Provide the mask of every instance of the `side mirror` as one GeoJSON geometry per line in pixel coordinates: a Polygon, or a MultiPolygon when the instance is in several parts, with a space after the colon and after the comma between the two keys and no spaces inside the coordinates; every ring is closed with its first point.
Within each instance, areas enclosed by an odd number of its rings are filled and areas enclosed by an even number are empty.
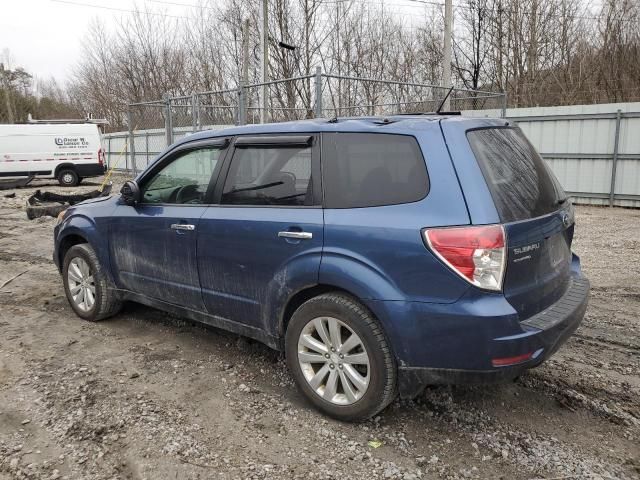
{"type": "Polygon", "coordinates": [[[122,187],[120,191],[121,195],[121,198],[125,204],[131,206],[135,206],[140,200],[140,191],[139,187],[135,181],[127,181],[122,187]]]}

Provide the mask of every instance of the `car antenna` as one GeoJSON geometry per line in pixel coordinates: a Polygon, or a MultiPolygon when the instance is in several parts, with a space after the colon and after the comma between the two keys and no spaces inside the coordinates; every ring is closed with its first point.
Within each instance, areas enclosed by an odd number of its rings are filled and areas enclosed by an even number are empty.
{"type": "Polygon", "coordinates": [[[444,104],[450,95],[454,88],[453,85],[447,92],[445,96],[436,110],[435,114],[440,114],[441,112],[441,110],[444,105],[444,104]]]}

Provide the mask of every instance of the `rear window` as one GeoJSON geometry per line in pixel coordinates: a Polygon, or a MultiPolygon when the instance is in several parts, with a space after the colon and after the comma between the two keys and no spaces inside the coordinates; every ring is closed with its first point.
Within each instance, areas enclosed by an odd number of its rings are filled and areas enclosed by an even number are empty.
{"type": "Polygon", "coordinates": [[[414,202],[423,199],[428,194],[429,182],[425,162],[416,139],[410,136],[387,134],[349,133],[338,133],[324,135],[322,165],[326,208],[350,208],[380,206],[414,202]]]}
{"type": "Polygon", "coordinates": [[[543,160],[518,127],[495,127],[468,131],[467,137],[487,183],[502,222],[512,222],[541,216],[557,210],[559,200],[566,197],[559,184],[543,160]]]}

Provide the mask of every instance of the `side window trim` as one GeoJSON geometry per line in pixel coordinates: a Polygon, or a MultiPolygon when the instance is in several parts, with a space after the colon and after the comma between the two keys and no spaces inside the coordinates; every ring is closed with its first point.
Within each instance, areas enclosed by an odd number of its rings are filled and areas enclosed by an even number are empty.
{"type": "MultiPolygon", "coordinates": [[[[212,203],[215,186],[219,178],[230,149],[229,146],[233,137],[217,137],[209,139],[198,140],[181,145],[168,152],[154,164],[152,168],[145,172],[138,183],[142,191],[146,182],[153,178],[157,172],[161,170],[182,155],[190,151],[207,148],[219,148],[221,152],[216,166],[209,181],[204,201],[200,206],[211,205],[212,203]]],[[[147,203],[143,201],[138,205],[143,206],[151,205],[156,206],[161,205],[184,206],[195,206],[192,204],[147,203]]]]}
{"type": "Polygon", "coordinates": [[[252,135],[240,136],[236,138],[234,144],[236,148],[249,147],[267,147],[271,148],[278,147],[284,147],[282,148],[301,146],[310,146],[314,135],[252,135]]]}
{"type": "Polygon", "coordinates": [[[229,208],[322,208],[323,202],[321,169],[320,165],[321,159],[320,133],[311,132],[307,134],[293,135],[269,134],[237,136],[231,139],[231,143],[225,154],[224,162],[218,174],[212,197],[212,205],[229,208]],[[221,203],[224,187],[236,150],[252,147],[277,147],[290,148],[305,146],[311,146],[311,163],[313,198],[313,205],[288,206],[284,205],[234,205],[221,203]],[[296,139],[298,141],[303,138],[306,143],[302,144],[295,142],[283,143],[282,138],[296,139]],[[242,138],[250,138],[252,143],[237,142],[242,138]],[[272,138],[277,139],[270,143],[261,140],[271,141],[272,138]]]}

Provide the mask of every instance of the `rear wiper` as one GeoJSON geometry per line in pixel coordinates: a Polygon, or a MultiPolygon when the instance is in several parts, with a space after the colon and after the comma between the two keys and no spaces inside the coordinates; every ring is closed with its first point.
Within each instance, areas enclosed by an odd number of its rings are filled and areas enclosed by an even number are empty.
{"type": "Polygon", "coordinates": [[[565,197],[561,199],[559,199],[557,200],[557,204],[560,205],[564,204],[569,198],[570,197],[565,197]]]}

